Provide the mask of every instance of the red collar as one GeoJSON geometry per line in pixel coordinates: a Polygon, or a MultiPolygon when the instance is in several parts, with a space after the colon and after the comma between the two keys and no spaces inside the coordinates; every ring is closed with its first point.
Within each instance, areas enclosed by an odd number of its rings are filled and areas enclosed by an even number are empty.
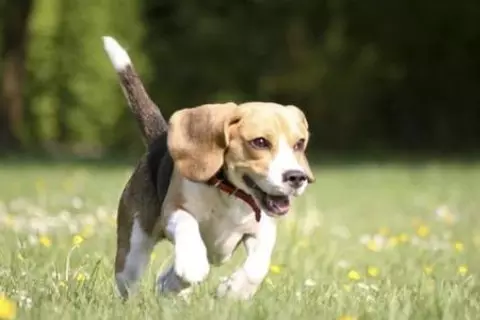
{"type": "Polygon", "coordinates": [[[213,186],[230,195],[233,195],[247,203],[254,211],[256,221],[259,222],[261,217],[261,210],[252,196],[246,193],[242,190],[235,187],[227,180],[221,177],[221,174],[219,174],[214,176],[207,181],[207,184],[213,186]]]}

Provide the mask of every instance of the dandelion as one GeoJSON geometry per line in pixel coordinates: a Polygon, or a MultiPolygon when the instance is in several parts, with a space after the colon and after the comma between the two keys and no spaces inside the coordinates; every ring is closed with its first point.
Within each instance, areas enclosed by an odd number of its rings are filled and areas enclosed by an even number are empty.
{"type": "Polygon", "coordinates": [[[79,235],[75,235],[72,240],[73,245],[75,246],[79,246],[84,240],[84,238],[83,237],[79,235]]]}
{"type": "Polygon", "coordinates": [[[15,318],[16,314],[16,304],[11,300],[7,298],[2,294],[0,294],[0,319],[8,320],[13,319],[15,318]]]}
{"type": "Polygon", "coordinates": [[[465,276],[468,272],[468,266],[466,265],[460,265],[457,270],[457,273],[462,276],[465,276]]]}
{"type": "Polygon", "coordinates": [[[417,235],[424,238],[428,236],[430,234],[430,230],[428,226],[424,225],[420,225],[417,229],[417,235]]]}
{"type": "Polygon", "coordinates": [[[401,233],[398,237],[398,239],[401,243],[405,243],[409,241],[409,235],[405,233],[401,233]]]}
{"type": "Polygon", "coordinates": [[[394,247],[398,245],[399,241],[398,237],[390,237],[388,241],[388,246],[390,247],[394,247]]]}
{"type": "Polygon", "coordinates": [[[373,266],[369,266],[367,269],[367,272],[370,277],[377,277],[379,274],[379,270],[378,268],[373,266]]]}
{"type": "Polygon", "coordinates": [[[464,251],[464,244],[462,242],[458,241],[454,243],[454,247],[456,251],[460,252],[464,251]]]}
{"type": "Polygon", "coordinates": [[[433,267],[431,266],[424,266],[423,270],[426,275],[431,275],[433,272],[433,267]]]}
{"type": "Polygon", "coordinates": [[[277,274],[281,273],[281,267],[278,265],[271,265],[270,268],[270,272],[275,273],[273,274],[277,274]]]}
{"type": "Polygon", "coordinates": [[[87,279],[87,275],[85,273],[81,272],[76,275],[75,280],[80,283],[82,283],[87,279]]]}
{"type": "Polygon", "coordinates": [[[39,238],[39,242],[44,246],[48,248],[49,246],[50,248],[52,244],[52,240],[47,236],[42,236],[39,238]]]}
{"type": "Polygon", "coordinates": [[[357,281],[361,279],[361,275],[356,271],[354,270],[350,270],[348,274],[348,278],[351,280],[357,281]]]}

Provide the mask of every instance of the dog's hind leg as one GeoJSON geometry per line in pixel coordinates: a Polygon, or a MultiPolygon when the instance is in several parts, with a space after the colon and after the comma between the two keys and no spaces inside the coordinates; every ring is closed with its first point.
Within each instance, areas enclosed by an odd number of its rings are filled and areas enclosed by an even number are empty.
{"type": "Polygon", "coordinates": [[[119,203],[117,221],[117,248],[115,262],[115,276],[118,292],[123,298],[127,298],[134,290],[136,284],[141,277],[147,266],[150,260],[150,257],[155,245],[163,236],[155,230],[155,225],[157,218],[160,213],[160,206],[153,185],[149,183],[148,168],[146,164],[146,160],[144,157],[141,161],[124,190],[119,203]]]}
{"type": "Polygon", "coordinates": [[[127,224],[119,225],[117,239],[117,250],[115,262],[115,275],[117,288],[118,292],[123,298],[127,298],[131,292],[135,289],[136,284],[141,277],[149,262],[151,253],[154,247],[155,243],[154,239],[143,230],[137,218],[133,218],[133,221],[127,224]]]}

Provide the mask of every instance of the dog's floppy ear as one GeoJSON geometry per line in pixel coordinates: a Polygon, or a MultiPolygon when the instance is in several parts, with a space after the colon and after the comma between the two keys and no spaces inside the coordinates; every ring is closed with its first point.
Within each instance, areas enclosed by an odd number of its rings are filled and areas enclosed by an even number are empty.
{"type": "Polygon", "coordinates": [[[224,160],[224,154],[225,150],[229,144],[229,127],[240,119],[236,112],[237,105],[233,103],[225,103],[223,104],[208,104],[193,108],[179,110],[172,115],[169,122],[168,142],[168,148],[176,167],[183,176],[191,181],[204,182],[211,178],[222,167],[224,160]]]}
{"type": "MultiPolygon", "coordinates": [[[[305,152],[302,152],[297,158],[300,165],[303,169],[308,178],[308,182],[311,183],[315,182],[315,178],[309,165],[305,152]]],[[[298,107],[291,105],[289,105],[285,107],[296,117],[297,117],[304,127],[307,132],[309,136],[309,130],[308,132],[309,127],[304,113],[298,107]]],[[[307,146],[308,140],[308,136],[307,135],[305,143],[305,147],[307,146]]]]}

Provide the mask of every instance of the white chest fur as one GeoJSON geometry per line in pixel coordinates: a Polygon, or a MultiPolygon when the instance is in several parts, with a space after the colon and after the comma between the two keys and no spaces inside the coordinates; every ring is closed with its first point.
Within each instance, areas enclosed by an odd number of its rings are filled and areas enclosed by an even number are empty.
{"type": "Polygon", "coordinates": [[[260,224],[256,222],[254,213],[251,207],[247,204],[234,196],[230,196],[215,188],[205,185],[191,182],[187,180],[182,180],[182,188],[185,198],[184,209],[192,214],[198,221],[201,236],[207,249],[207,253],[210,263],[215,264],[219,264],[224,262],[229,259],[242,239],[245,234],[256,234],[260,224]]]}

